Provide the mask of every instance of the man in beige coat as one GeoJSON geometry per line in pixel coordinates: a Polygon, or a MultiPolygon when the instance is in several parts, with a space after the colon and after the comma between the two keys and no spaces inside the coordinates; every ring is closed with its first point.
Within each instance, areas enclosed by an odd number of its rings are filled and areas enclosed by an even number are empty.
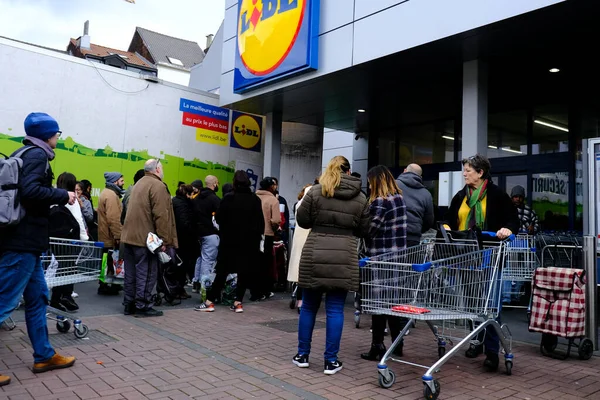
{"type": "Polygon", "coordinates": [[[272,271],[274,261],[273,258],[273,248],[275,232],[279,231],[279,226],[281,222],[280,204],[278,199],[275,197],[276,181],[270,177],[266,177],[260,183],[260,190],[257,190],[256,195],[261,199],[265,225],[264,256],[262,276],[258,278],[257,287],[261,289],[256,292],[262,293],[260,298],[251,298],[251,300],[262,300],[274,296],[272,290],[274,282],[272,271]]]}
{"type": "Polygon", "coordinates": [[[177,248],[178,244],[172,200],[166,185],[162,180],[164,176],[163,168],[161,162],[155,159],[150,159],[144,165],[145,176],[139,180],[132,190],[124,223],[121,239],[124,245],[125,279],[125,315],[134,314],[139,317],[146,317],[161,316],[163,312],[152,309],[152,293],[157,282],[158,266],[159,260],[157,254],[150,252],[146,246],[148,233],[155,233],[163,242],[162,251],[166,251],[168,247],[177,248]]]}
{"type": "MultiPolygon", "coordinates": [[[[111,250],[119,249],[122,228],[121,221],[122,206],[121,199],[123,195],[124,178],[122,174],[118,172],[106,172],[104,175],[106,181],[104,190],[100,193],[97,210],[98,216],[98,240],[104,243],[104,250],[108,253],[106,277],[112,277],[114,273],[111,250]]],[[[114,285],[110,286],[102,281],[98,290],[98,294],[117,294],[121,289],[121,285],[114,285]]]]}

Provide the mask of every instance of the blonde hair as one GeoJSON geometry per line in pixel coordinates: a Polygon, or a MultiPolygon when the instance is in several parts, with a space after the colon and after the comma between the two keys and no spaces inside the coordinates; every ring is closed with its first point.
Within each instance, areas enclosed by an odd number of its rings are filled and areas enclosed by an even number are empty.
{"type": "Polygon", "coordinates": [[[387,166],[379,165],[368,171],[367,175],[367,179],[371,189],[370,196],[370,202],[374,201],[377,197],[384,197],[393,196],[398,194],[402,195],[402,191],[398,186],[394,178],[387,166]]]}
{"type": "Polygon", "coordinates": [[[335,189],[340,186],[342,173],[347,173],[350,169],[350,162],[343,156],[335,156],[330,161],[322,175],[320,176],[319,181],[322,187],[322,195],[330,198],[334,197],[335,189]]]}

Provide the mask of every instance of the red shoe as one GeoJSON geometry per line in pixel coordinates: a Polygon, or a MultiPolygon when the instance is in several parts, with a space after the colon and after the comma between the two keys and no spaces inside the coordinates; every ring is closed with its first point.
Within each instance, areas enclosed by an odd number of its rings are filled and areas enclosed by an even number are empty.
{"type": "Polygon", "coordinates": [[[232,305],[230,308],[230,310],[235,312],[236,313],[242,313],[244,312],[243,308],[242,303],[238,303],[237,305],[232,305]]]}

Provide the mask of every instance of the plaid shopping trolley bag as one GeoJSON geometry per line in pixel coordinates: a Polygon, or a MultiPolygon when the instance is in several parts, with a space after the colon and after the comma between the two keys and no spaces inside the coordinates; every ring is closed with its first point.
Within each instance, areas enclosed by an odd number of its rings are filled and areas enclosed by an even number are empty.
{"type": "Polygon", "coordinates": [[[585,313],[586,309],[585,300],[585,279],[583,270],[571,268],[550,267],[536,269],[533,281],[533,296],[532,309],[529,327],[529,331],[542,333],[542,339],[540,349],[542,354],[552,356],[557,346],[559,337],[568,339],[568,346],[566,356],[557,358],[567,358],[573,345],[579,348],[579,354],[581,359],[589,359],[593,352],[593,343],[585,338],[585,313]],[[575,339],[579,339],[579,343],[575,343],[575,339]]]}

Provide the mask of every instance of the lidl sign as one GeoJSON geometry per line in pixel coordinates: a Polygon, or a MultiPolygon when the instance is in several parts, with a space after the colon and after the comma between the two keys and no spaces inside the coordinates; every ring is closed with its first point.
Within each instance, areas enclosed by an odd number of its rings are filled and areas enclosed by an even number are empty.
{"type": "Polygon", "coordinates": [[[230,144],[231,147],[260,152],[261,150],[262,122],[262,117],[252,115],[233,111],[232,114],[231,137],[230,144]]]}
{"type": "Polygon", "coordinates": [[[234,76],[234,92],[242,93],[273,82],[304,72],[317,69],[318,63],[318,37],[320,0],[239,0],[238,8],[237,49],[234,76]]]}

